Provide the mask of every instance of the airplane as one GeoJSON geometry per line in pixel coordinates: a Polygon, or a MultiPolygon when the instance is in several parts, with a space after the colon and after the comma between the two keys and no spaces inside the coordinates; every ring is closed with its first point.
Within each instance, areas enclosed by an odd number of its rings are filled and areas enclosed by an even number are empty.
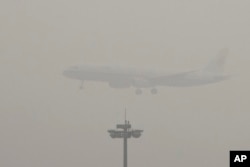
{"type": "Polygon", "coordinates": [[[115,88],[125,88],[134,87],[136,95],[142,95],[142,88],[151,88],[151,94],[157,94],[157,89],[155,88],[161,86],[184,87],[188,87],[205,85],[219,82],[225,80],[229,78],[229,76],[223,73],[223,67],[226,58],[228,54],[228,50],[229,49],[225,48],[221,50],[220,49],[219,53],[205,68],[201,69],[184,72],[172,74],[169,74],[162,72],[159,73],[150,71],[142,71],[134,70],[126,68],[119,67],[101,66],[93,66],[87,65],[73,66],[63,72],[63,75],[69,78],[78,80],[82,81],[80,87],[81,89],[84,81],[91,81],[104,82],[108,83],[110,87],[115,88]]]}

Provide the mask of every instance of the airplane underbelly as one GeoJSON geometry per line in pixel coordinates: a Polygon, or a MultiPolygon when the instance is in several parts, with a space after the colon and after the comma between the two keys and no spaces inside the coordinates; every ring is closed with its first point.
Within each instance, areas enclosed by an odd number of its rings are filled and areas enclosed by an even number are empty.
{"type": "Polygon", "coordinates": [[[172,81],[165,84],[169,86],[183,87],[187,87],[194,86],[203,85],[204,83],[205,82],[190,80],[180,80],[176,81],[172,81]]]}
{"type": "Polygon", "coordinates": [[[156,81],[157,85],[165,86],[182,87],[187,87],[203,85],[211,83],[216,82],[216,79],[212,77],[208,77],[194,76],[189,76],[185,75],[187,76],[171,77],[161,78],[161,79],[156,81]]]}

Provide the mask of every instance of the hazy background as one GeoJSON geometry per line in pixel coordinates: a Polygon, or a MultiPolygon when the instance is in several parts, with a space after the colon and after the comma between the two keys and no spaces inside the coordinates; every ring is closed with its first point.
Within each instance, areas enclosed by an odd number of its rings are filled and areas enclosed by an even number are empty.
{"type": "Polygon", "coordinates": [[[250,50],[250,0],[209,0],[205,1],[197,0],[128,0],[124,1],[112,0],[0,0],[0,163],[1,167],[99,167],[117,167],[122,166],[122,140],[111,139],[106,131],[115,127],[116,123],[123,123],[124,107],[128,112],[128,117],[133,127],[145,130],[141,138],[129,140],[129,167],[162,167],[168,166],[177,167],[181,166],[228,167],[230,149],[250,149],[250,136],[249,132],[250,120],[249,102],[250,96],[249,58],[250,50]],[[142,96],[136,96],[133,88],[121,90],[109,88],[107,84],[86,82],[84,90],[79,90],[80,82],[63,77],[62,71],[71,65],[82,64],[123,64],[136,67],[159,68],[171,71],[184,71],[202,67],[223,47],[228,47],[231,51],[225,67],[225,72],[233,75],[232,79],[215,84],[201,87],[183,88],[159,87],[159,94],[153,96],[145,89],[142,96]]]}

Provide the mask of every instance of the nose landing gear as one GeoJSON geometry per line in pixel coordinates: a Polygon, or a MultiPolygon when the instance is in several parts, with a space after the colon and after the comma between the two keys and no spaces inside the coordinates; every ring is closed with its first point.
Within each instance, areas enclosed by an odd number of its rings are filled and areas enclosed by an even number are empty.
{"type": "Polygon", "coordinates": [[[83,86],[84,82],[82,80],[79,88],[79,89],[83,89],[85,87],[83,86]]]}

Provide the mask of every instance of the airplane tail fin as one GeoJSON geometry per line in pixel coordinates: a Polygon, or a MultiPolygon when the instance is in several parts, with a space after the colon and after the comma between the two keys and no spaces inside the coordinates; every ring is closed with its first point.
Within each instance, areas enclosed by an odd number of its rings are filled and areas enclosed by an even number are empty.
{"type": "Polygon", "coordinates": [[[229,51],[228,52],[228,48],[223,48],[225,49],[220,50],[217,56],[202,70],[207,73],[222,74],[224,69],[224,66],[226,59],[227,56],[229,51]]]}

